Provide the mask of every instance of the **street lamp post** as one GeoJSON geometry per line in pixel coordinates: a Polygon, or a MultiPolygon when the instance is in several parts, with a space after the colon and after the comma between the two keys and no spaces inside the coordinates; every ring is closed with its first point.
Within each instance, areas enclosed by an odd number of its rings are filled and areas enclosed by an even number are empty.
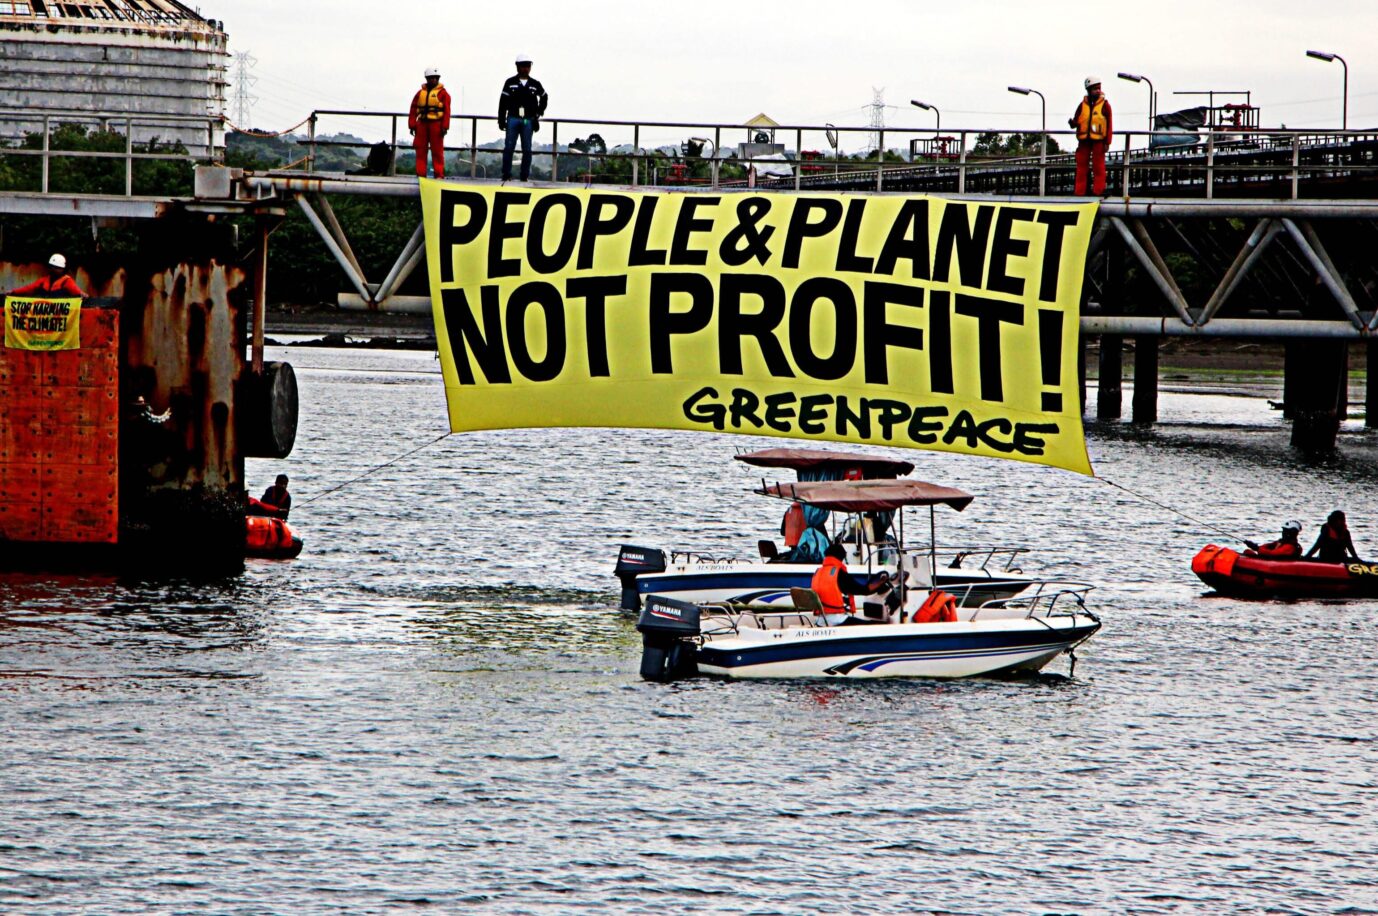
{"type": "Polygon", "coordinates": [[[1347,87],[1348,81],[1346,60],[1338,54],[1313,50],[1306,50],[1306,56],[1328,62],[1339,60],[1343,68],[1343,104],[1342,129],[1347,130],[1347,87]]]}
{"type": "Polygon", "coordinates": [[[1009,86],[1008,91],[1018,94],[1025,95],[1033,94],[1040,97],[1042,120],[1040,147],[1039,190],[1040,197],[1045,193],[1046,159],[1047,144],[1046,109],[1046,100],[1043,94],[1037,90],[1025,87],[1009,86]]]}
{"type": "Polygon", "coordinates": [[[924,110],[932,110],[935,114],[935,141],[934,150],[936,155],[937,148],[940,137],[940,125],[941,117],[940,110],[935,106],[925,102],[917,100],[910,100],[912,105],[924,110]]]}
{"type": "Polygon", "coordinates": [[[1121,72],[1117,74],[1119,78],[1136,83],[1142,82],[1147,83],[1149,90],[1149,129],[1150,133],[1149,142],[1150,148],[1152,141],[1152,132],[1155,126],[1156,104],[1156,94],[1151,80],[1144,75],[1121,72]]]}

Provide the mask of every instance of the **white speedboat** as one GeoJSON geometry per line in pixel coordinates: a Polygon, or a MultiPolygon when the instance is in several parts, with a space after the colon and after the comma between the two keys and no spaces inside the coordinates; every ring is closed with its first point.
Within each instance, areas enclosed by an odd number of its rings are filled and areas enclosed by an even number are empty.
{"type": "MultiPolygon", "coordinates": [[[[807,589],[795,588],[791,605],[698,604],[655,594],[646,601],[637,626],[643,634],[642,676],[657,681],[699,674],[744,678],[807,677],[839,679],[897,677],[955,678],[1038,671],[1059,655],[1072,652],[1101,627],[1099,619],[1085,607],[1090,584],[1031,580],[1017,596],[973,604],[969,599],[951,622],[913,622],[932,592],[931,551],[906,549],[902,544],[894,548],[895,564],[889,570],[898,584],[889,600],[864,602],[860,614],[846,625],[828,626],[810,610],[817,596],[807,589]]],[[[970,495],[914,481],[885,480],[794,484],[764,488],[767,494],[805,500],[841,512],[900,510],[904,507],[959,503],[970,495]]]]}
{"type": "MultiPolygon", "coordinates": [[[[801,555],[800,547],[781,552],[772,540],[761,540],[756,558],[714,556],[692,551],[664,551],[657,548],[623,545],[615,571],[623,585],[621,607],[635,612],[647,596],[658,595],[695,603],[729,603],[789,606],[791,588],[808,588],[822,555],[801,555]]],[[[989,546],[946,546],[930,544],[922,548],[929,552],[935,585],[957,596],[961,604],[979,605],[1015,596],[1036,580],[1015,566],[1029,550],[1021,547],[989,546]]],[[[778,448],[735,455],[735,459],[754,466],[794,469],[802,482],[899,479],[913,471],[913,463],[873,455],[809,449],[778,448]]],[[[815,524],[831,526],[827,540],[841,540],[848,552],[848,565],[872,571],[894,565],[894,541],[890,513],[865,512],[835,513],[801,500],[815,524]]],[[[952,507],[962,510],[973,498],[965,493],[952,507]]]]}

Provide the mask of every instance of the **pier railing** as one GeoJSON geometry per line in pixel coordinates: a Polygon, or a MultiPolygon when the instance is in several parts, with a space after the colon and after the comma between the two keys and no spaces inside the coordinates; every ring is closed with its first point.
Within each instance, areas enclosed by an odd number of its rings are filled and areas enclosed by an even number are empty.
{"type": "MultiPolygon", "coordinates": [[[[36,109],[0,110],[0,166],[9,165],[0,175],[9,187],[0,187],[4,191],[73,194],[74,187],[54,187],[55,165],[71,160],[88,165],[114,161],[123,163],[122,188],[109,181],[97,184],[99,194],[130,197],[136,192],[136,162],[183,162],[189,166],[219,160],[224,152],[224,121],[216,116],[149,115],[36,109]],[[123,147],[94,149],[89,146],[123,147]],[[63,129],[78,128],[75,134],[63,129]]],[[[84,189],[90,185],[81,178],[112,178],[108,175],[94,176],[98,170],[90,167],[84,174],[79,171],[67,177],[84,189]]],[[[175,195],[174,189],[158,187],[145,189],[150,196],[175,195]]]]}
{"type": "MultiPolygon", "coordinates": [[[[1076,146],[1073,131],[1022,131],[997,128],[963,128],[940,132],[931,128],[816,125],[751,126],[694,121],[639,121],[551,117],[543,120],[532,160],[553,180],[632,187],[878,191],[1012,195],[1065,196],[1074,194],[1074,153],[1052,146],[1076,146]],[[986,151],[990,138],[1016,136],[1022,149],[1041,152],[1014,156],[986,151]]],[[[1107,158],[1107,197],[1244,197],[1280,199],[1378,197],[1378,131],[1261,130],[1216,127],[1188,135],[1180,131],[1121,131],[1107,158]]],[[[135,196],[139,162],[213,163],[223,159],[225,124],[221,117],[21,109],[0,111],[0,163],[12,163],[1,190],[66,194],[74,189],[54,183],[55,166],[67,160],[84,161],[93,173],[100,160],[123,162],[122,184],[106,173],[98,194],[135,196]],[[118,138],[123,146],[89,149],[62,143],[62,128],[75,125],[105,139],[118,138]]],[[[398,159],[410,152],[405,113],[331,109],[312,112],[301,144],[305,171],[316,172],[321,151],[338,146],[362,153],[378,143],[326,138],[329,128],[388,138],[386,174],[397,174],[398,159]]],[[[455,115],[445,151],[459,160],[460,173],[476,179],[497,177],[504,141],[493,116],[455,115]]],[[[148,187],[143,194],[177,196],[173,189],[148,187]]]]}
{"type": "MultiPolygon", "coordinates": [[[[533,144],[533,160],[554,180],[627,186],[902,191],[1060,196],[1074,194],[1075,162],[1073,151],[1051,149],[1052,145],[1076,147],[1073,130],[1028,131],[990,128],[955,129],[942,134],[930,128],[811,125],[750,126],[707,122],[643,121],[545,118],[533,144]],[[982,152],[981,139],[1018,134],[1025,148],[1040,148],[1038,155],[1012,156],[982,152]],[[845,146],[860,146],[861,154],[846,155],[845,146]]],[[[1218,195],[1297,199],[1305,196],[1303,184],[1370,180],[1378,170],[1378,131],[1248,130],[1234,128],[1184,134],[1180,131],[1124,131],[1117,133],[1107,158],[1107,196],[1214,197],[1218,195]]],[[[368,148],[371,143],[323,139],[327,125],[378,123],[389,140],[388,174],[397,174],[398,158],[410,152],[405,113],[318,109],[308,120],[307,169],[312,170],[320,149],[334,147],[368,148]]],[[[504,145],[493,116],[455,114],[445,150],[459,157],[461,172],[472,178],[495,178],[504,145]]]]}

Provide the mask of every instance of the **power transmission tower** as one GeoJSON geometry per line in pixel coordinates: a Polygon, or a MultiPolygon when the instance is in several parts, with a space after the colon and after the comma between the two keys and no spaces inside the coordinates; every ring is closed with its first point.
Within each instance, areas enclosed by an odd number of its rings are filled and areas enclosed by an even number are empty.
{"type": "Polygon", "coordinates": [[[884,87],[877,89],[873,86],[873,100],[870,107],[871,147],[879,151],[883,140],[882,133],[885,127],[885,116],[884,87]]]}
{"type": "Polygon", "coordinates": [[[258,60],[246,51],[235,54],[234,76],[233,119],[236,126],[246,129],[251,128],[252,108],[259,99],[248,90],[259,81],[251,73],[252,68],[257,64],[258,60]]]}

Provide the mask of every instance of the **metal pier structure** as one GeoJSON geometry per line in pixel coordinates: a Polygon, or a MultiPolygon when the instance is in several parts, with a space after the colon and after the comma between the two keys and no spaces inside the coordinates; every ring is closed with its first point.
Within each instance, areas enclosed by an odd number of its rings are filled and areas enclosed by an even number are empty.
{"type": "MultiPolygon", "coordinates": [[[[1290,131],[1208,133],[1197,148],[1156,150],[1145,132],[1122,132],[1109,163],[1111,195],[1102,200],[1087,267],[1082,338],[1099,337],[1100,385],[1097,416],[1120,417],[1120,379],[1125,338],[1134,341],[1134,422],[1156,420],[1158,342],[1172,336],[1255,338],[1287,342],[1285,400],[1298,446],[1332,447],[1344,411],[1348,345],[1360,341],[1368,355],[1367,423],[1378,427],[1378,362],[1371,340],[1378,332],[1378,265],[1370,255],[1378,241],[1378,133],[1371,131],[1290,131]]],[[[1070,153],[1010,158],[976,156],[973,139],[1000,132],[964,130],[946,138],[928,130],[886,129],[878,143],[904,143],[929,155],[863,160],[821,157],[805,145],[817,138],[837,152],[843,138],[869,133],[871,128],[778,124],[767,133],[739,125],[668,122],[616,122],[552,118],[543,122],[550,145],[536,155],[561,182],[694,193],[791,193],[836,189],[879,194],[936,193],[978,200],[1066,203],[1073,168],[1070,153]],[[678,147],[645,145],[671,136],[685,138],[678,147]],[[610,145],[602,136],[629,136],[632,142],[610,145]],[[728,150],[723,142],[739,135],[747,140],[728,150]]],[[[249,373],[262,372],[268,234],[290,212],[300,212],[336,260],[352,292],[341,296],[341,306],[363,309],[429,309],[426,300],[409,301],[396,293],[425,257],[420,224],[382,277],[366,275],[330,200],[339,196],[418,197],[415,177],[397,175],[401,114],[319,111],[308,120],[307,136],[300,138],[304,169],[241,172],[188,154],[197,174],[191,196],[136,195],[132,176],[141,157],[171,154],[136,149],[90,155],[124,162],[125,194],[75,195],[55,192],[48,182],[54,160],[81,157],[48,146],[0,151],[36,159],[41,182],[33,188],[0,192],[0,213],[129,220],[213,220],[223,215],[254,215],[257,242],[249,274],[249,373]],[[348,174],[314,169],[321,148],[370,144],[324,139],[321,124],[333,117],[381,119],[383,174],[348,174]]],[[[491,183],[485,163],[501,150],[480,142],[480,129],[493,133],[488,116],[458,115],[450,134],[469,141],[449,150],[464,180],[491,183]]],[[[1066,140],[1066,132],[1048,132],[1047,138],[1066,140]]]]}

